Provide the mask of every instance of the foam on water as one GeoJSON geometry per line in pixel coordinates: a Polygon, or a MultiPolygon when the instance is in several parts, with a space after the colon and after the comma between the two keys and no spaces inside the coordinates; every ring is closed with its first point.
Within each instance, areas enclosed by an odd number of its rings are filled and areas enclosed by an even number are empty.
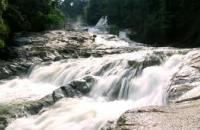
{"type": "Polygon", "coordinates": [[[113,120],[115,119],[126,110],[132,107],[132,102],[130,101],[118,101],[108,102],[102,99],[96,100],[89,98],[83,98],[81,99],[65,99],[58,102],[52,107],[50,108],[40,116],[34,116],[26,119],[26,118],[19,119],[11,124],[7,129],[8,130],[97,130],[101,128],[103,124],[104,124],[109,120],[113,120]]]}
{"type": "MultiPolygon", "coordinates": [[[[171,77],[177,70],[181,62],[183,56],[179,55],[175,55],[169,58],[167,61],[160,65],[149,66],[142,68],[142,64],[146,57],[152,56],[156,56],[152,51],[142,51],[131,53],[107,56],[100,58],[94,58],[71,60],[60,62],[56,62],[47,66],[36,66],[33,70],[28,79],[21,79],[21,83],[17,81],[15,84],[11,85],[9,91],[11,91],[10,96],[18,91],[16,90],[22,87],[21,91],[25,92],[20,95],[13,95],[21,99],[23,94],[32,98],[49,92],[53,89],[66,84],[75,79],[80,79],[85,76],[90,75],[94,77],[96,81],[91,91],[87,97],[77,98],[72,99],[70,98],[59,101],[54,105],[45,110],[42,114],[25,118],[18,119],[12,122],[5,130],[99,130],[104,126],[106,122],[116,120],[122,113],[131,108],[154,105],[165,105],[166,101],[167,87],[171,77]],[[136,62],[135,66],[129,64],[130,60],[136,62]],[[41,90],[40,90],[35,86],[40,86],[41,90]],[[28,86],[21,86],[25,83],[28,86]],[[141,70],[137,75],[136,72],[140,70],[141,70]],[[137,63],[139,63],[139,67],[137,67],[137,63]],[[44,84],[48,84],[46,88],[44,84]],[[29,90],[25,87],[31,88],[29,90]],[[30,91],[31,93],[27,92],[24,91],[30,91]]],[[[15,81],[11,81],[2,85],[7,86],[15,81]]],[[[0,95],[0,99],[6,96],[0,95]]],[[[1,84],[0,88],[0,92],[2,88],[1,84]]]]}
{"type": "Polygon", "coordinates": [[[57,88],[56,87],[56,86],[46,83],[42,82],[34,82],[30,79],[15,79],[13,80],[12,80],[0,85],[0,103],[18,102],[23,101],[32,100],[36,100],[41,98],[50,93],[57,88]]]}
{"type": "Polygon", "coordinates": [[[94,44],[98,45],[98,48],[115,48],[124,47],[128,47],[129,45],[129,43],[125,41],[121,40],[118,39],[118,40],[113,39],[107,40],[102,36],[104,35],[98,35],[95,40],[95,43],[94,44]]]}

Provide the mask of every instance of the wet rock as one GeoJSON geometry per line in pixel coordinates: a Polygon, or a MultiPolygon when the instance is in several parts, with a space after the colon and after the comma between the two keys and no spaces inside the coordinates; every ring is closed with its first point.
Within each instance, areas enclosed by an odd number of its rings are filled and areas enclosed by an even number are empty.
{"type": "Polygon", "coordinates": [[[162,62],[164,58],[163,59],[163,55],[159,55],[151,54],[149,55],[141,61],[128,61],[128,65],[131,66],[139,66],[137,65],[142,66],[140,65],[144,66],[141,68],[145,68],[151,66],[160,65],[162,62]]]}
{"type": "Polygon", "coordinates": [[[56,30],[58,31],[49,31],[41,33],[19,33],[15,35],[15,39],[14,41],[16,46],[12,48],[8,48],[4,50],[0,49],[0,54],[3,54],[2,58],[3,58],[7,59],[5,61],[4,59],[0,61],[0,79],[6,79],[13,76],[18,76],[23,75],[28,72],[31,65],[34,65],[42,62],[57,61],[64,59],[72,58],[87,57],[91,56],[91,54],[86,51],[78,51],[76,50],[81,50],[80,48],[88,47],[86,48],[89,49],[93,48],[91,43],[93,42],[92,40],[92,36],[90,36],[90,34],[86,32],[68,31],[56,30]],[[13,56],[8,56],[7,51],[11,55],[13,56]],[[13,58],[8,58],[11,57],[13,58]],[[24,67],[27,66],[29,67],[24,67]]]}
{"type": "Polygon", "coordinates": [[[0,115],[0,130],[4,130],[8,124],[7,119],[5,117],[1,117],[0,115]]]}
{"type": "Polygon", "coordinates": [[[27,103],[26,104],[24,107],[26,108],[25,111],[32,115],[36,114],[41,110],[44,108],[54,104],[54,103],[63,98],[67,98],[80,97],[89,93],[95,81],[94,77],[90,76],[86,76],[81,80],[77,80],[73,81],[67,85],[61,87],[53,91],[52,94],[50,94],[41,99],[40,100],[27,103]]]}
{"type": "Polygon", "coordinates": [[[70,39],[77,41],[81,43],[82,43],[86,40],[85,39],[84,37],[77,37],[73,36],[75,37],[70,37],[70,39]]]}
{"type": "Polygon", "coordinates": [[[63,86],[55,90],[52,95],[54,102],[55,102],[63,98],[68,97],[80,97],[80,96],[88,94],[92,88],[93,84],[94,84],[95,80],[92,76],[87,76],[85,77],[81,80],[77,80],[73,81],[67,85],[65,86],[63,86]]]}
{"type": "Polygon", "coordinates": [[[104,125],[101,129],[102,130],[116,130],[116,123],[112,121],[109,121],[105,124],[104,125]]]}
{"type": "Polygon", "coordinates": [[[52,94],[47,95],[39,100],[34,101],[20,102],[15,102],[3,104],[0,104],[0,130],[4,130],[9,122],[16,118],[25,117],[31,115],[35,115],[41,112],[42,113],[44,109],[54,104],[59,100],[63,98],[67,98],[80,97],[89,93],[92,87],[96,80],[95,79],[93,76],[85,76],[87,77],[83,77],[83,79],[73,81],[68,84],[57,89],[52,92],[52,94]]]}
{"type": "Polygon", "coordinates": [[[78,90],[74,89],[71,85],[65,85],[67,86],[63,86],[55,90],[52,95],[54,102],[55,102],[63,98],[68,97],[77,97],[81,96],[81,94],[78,90]]]}
{"type": "Polygon", "coordinates": [[[79,55],[80,53],[81,57],[88,58],[91,56],[91,53],[85,52],[80,52],[79,55]]]}
{"type": "Polygon", "coordinates": [[[20,111],[25,109],[22,108],[24,107],[19,105],[21,104],[17,104],[11,103],[9,104],[0,104],[0,130],[4,130],[7,126],[9,122],[10,122],[15,118],[25,116],[27,116],[24,111],[20,111]]]}
{"type": "Polygon", "coordinates": [[[61,56],[57,56],[52,60],[55,61],[59,61],[63,59],[63,57],[61,56]]]}
{"type": "Polygon", "coordinates": [[[0,79],[8,79],[12,77],[14,77],[18,75],[24,74],[28,71],[31,66],[31,65],[27,63],[25,64],[19,63],[16,61],[17,62],[12,62],[2,61],[4,62],[0,62],[0,79]]]}
{"type": "Polygon", "coordinates": [[[83,94],[85,94],[89,93],[92,87],[92,86],[87,83],[87,81],[83,80],[76,80],[78,81],[74,81],[69,84],[73,87],[71,88],[75,88],[74,89],[79,91],[83,94]]]}

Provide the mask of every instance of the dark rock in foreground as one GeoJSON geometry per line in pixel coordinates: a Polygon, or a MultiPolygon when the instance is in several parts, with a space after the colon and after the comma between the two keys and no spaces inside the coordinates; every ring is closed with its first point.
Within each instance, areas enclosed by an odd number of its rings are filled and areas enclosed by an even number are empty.
{"type": "Polygon", "coordinates": [[[41,99],[37,101],[31,101],[20,103],[14,103],[4,104],[0,104],[0,130],[4,130],[10,121],[16,118],[25,117],[29,115],[35,115],[39,113],[42,109],[48,107],[52,105],[59,100],[63,98],[67,98],[80,97],[89,93],[95,80],[92,76],[87,76],[81,80],[77,80],[73,81],[70,83],[55,90],[52,94],[48,95],[41,99]]]}

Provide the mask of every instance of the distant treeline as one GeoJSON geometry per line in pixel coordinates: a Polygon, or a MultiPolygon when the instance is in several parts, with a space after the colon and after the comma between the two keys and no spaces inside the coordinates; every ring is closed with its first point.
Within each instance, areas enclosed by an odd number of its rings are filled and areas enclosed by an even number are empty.
{"type": "Polygon", "coordinates": [[[49,29],[53,29],[63,27],[65,17],[75,18],[81,15],[85,20],[88,24],[92,25],[96,24],[99,19],[103,16],[108,16],[109,23],[115,30],[127,28],[131,30],[130,37],[136,41],[146,43],[153,44],[161,46],[166,45],[185,47],[191,47],[200,46],[200,0],[63,0],[0,0],[0,47],[3,47],[6,39],[14,32],[23,31],[41,31],[49,29]],[[59,7],[63,10],[65,16],[60,12],[59,7]]]}
{"type": "Polygon", "coordinates": [[[160,45],[185,46],[193,47],[194,46],[200,46],[200,0],[65,0],[64,10],[74,17],[74,16],[82,14],[85,18],[89,24],[93,25],[103,16],[108,16],[109,20],[109,24],[117,28],[129,28],[133,34],[129,35],[135,40],[141,42],[152,44],[160,45]],[[69,5],[73,2],[74,6],[69,5]]]}
{"type": "Polygon", "coordinates": [[[59,4],[59,0],[0,0],[0,48],[4,47],[6,42],[7,41],[8,41],[10,35],[15,32],[22,31],[41,31],[45,30],[50,29],[60,28],[64,26],[64,21],[65,17],[64,16],[58,8],[59,4]]]}

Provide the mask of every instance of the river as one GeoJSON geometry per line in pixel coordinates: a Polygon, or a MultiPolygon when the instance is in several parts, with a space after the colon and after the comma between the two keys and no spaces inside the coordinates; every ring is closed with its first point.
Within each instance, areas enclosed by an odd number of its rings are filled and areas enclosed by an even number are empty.
{"type": "Polygon", "coordinates": [[[136,51],[128,52],[120,54],[105,55],[101,57],[95,57],[72,59],[58,61],[50,64],[39,65],[35,66],[27,76],[23,78],[18,78],[7,81],[0,85],[0,103],[11,102],[18,102],[38,100],[51,93],[58,88],[76,80],[83,81],[88,77],[89,77],[93,80],[86,85],[91,86],[90,92],[84,95],[71,98],[64,98],[58,101],[53,105],[43,109],[41,112],[36,115],[31,115],[14,120],[9,124],[6,130],[104,130],[108,123],[109,122],[114,124],[117,119],[125,112],[130,109],[139,107],[156,105],[157,106],[167,105],[168,101],[167,98],[168,94],[167,92],[172,76],[176,73],[183,61],[182,60],[185,55],[181,50],[174,48],[164,48],[146,47],[141,44],[133,42],[128,42],[124,37],[124,33],[122,39],[116,37],[111,39],[108,39],[107,35],[100,35],[98,34],[94,43],[98,45],[99,48],[113,48],[130,47],[141,48],[136,51]]]}

